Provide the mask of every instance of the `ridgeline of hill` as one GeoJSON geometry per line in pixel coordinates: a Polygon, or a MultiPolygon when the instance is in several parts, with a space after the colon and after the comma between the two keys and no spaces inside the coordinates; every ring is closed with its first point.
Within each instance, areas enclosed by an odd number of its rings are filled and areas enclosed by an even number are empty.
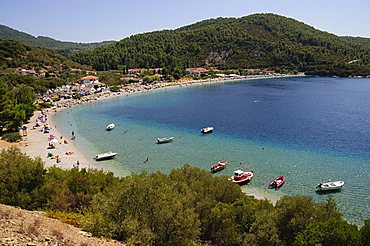
{"type": "Polygon", "coordinates": [[[14,40],[26,44],[43,48],[51,49],[56,50],[62,54],[67,55],[73,52],[78,51],[92,49],[102,45],[111,44],[116,41],[108,41],[89,43],[77,43],[73,42],[59,41],[49,37],[40,36],[36,37],[26,33],[18,31],[4,25],[0,25],[0,39],[7,40],[14,40]]]}
{"type": "Polygon", "coordinates": [[[343,38],[343,39],[351,41],[367,47],[369,48],[370,46],[370,38],[358,37],[354,37],[346,36],[341,38],[343,38]]]}
{"type": "Polygon", "coordinates": [[[240,18],[223,18],[211,19],[173,30],[166,30],[134,35],[113,44],[72,54],[72,59],[82,64],[92,65],[97,70],[117,69],[120,64],[130,68],[138,67],[145,68],[163,67],[173,69],[183,69],[187,67],[209,66],[224,69],[247,68],[264,68],[269,67],[303,71],[314,74],[324,75],[329,74],[336,74],[341,76],[356,75],[370,75],[370,47],[351,40],[318,30],[301,22],[285,17],[273,14],[254,14],[240,18]]]}
{"type": "Polygon", "coordinates": [[[0,40],[0,70],[3,71],[12,70],[17,67],[26,68],[31,68],[35,69],[48,67],[49,72],[56,72],[68,67],[80,68],[84,67],[77,63],[72,61],[65,57],[51,50],[46,49],[42,48],[34,47],[15,41],[11,40],[0,40]]]}

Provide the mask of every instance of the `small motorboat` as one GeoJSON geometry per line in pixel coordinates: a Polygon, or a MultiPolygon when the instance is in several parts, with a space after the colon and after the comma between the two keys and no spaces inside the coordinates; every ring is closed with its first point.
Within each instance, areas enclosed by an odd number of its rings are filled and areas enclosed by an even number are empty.
{"type": "Polygon", "coordinates": [[[269,187],[272,188],[278,189],[285,183],[285,179],[284,176],[279,176],[270,182],[269,183],[269,187]]]}
{"type": "Polygon", "coordinates": [[[213,127],[206,127],[201,129],[201,133],[205,134],[212,133],[214,129],[213,127]]]}
{"type": "Polygon", "coordinates": [[[157,138],[157,144],[159,144],[168,143],[173,141],[174,137],[165,137],[163,138],[157,138]]]}
{"type": "Polygon", "coordinates": [[[97,161],[105,160],[110,159],[117,155],[118,154],[110,151],[109,152],[101,153],[102,154],[97,154],[94,159],[97,161]]]}
{"type": "Polygon", "coordinates": [[[112,130],[115,126],[114,122],[113,124],[112,122],[110,125],[109,123],[106,127],[107,132],[108,131],[112,130]]]}
{"type": "Polygon", "coordinates": [[[251,180],[254,175],[254,172],[252,171],[248,171],[236,170],[235,169],[234,174],[231,178],[232,182],[236,183],[241,185],[247,183],[251,180]]]}
{"type": "Polygon", "coordinates": [[[317,192],[328,191],[340,191],[344,184],[344,181],[334,181],[332,182],[327,182],[318,184],[317,188],[316,186],[316,190],[317,192]]]}
{"type": "Polygon", "coordinates": [[[216,172],[220,171],[224,169],[228,162],[225,159],[224,161],[220,161],[217,163],[211,166],[211,171],[215,173],[216,172]]]}

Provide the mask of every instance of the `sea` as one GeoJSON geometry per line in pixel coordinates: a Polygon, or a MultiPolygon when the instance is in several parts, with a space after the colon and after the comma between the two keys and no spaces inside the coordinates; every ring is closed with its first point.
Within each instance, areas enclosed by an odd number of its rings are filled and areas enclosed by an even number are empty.
{"type": "Polygon", "coordinates": [[[370,79],[358,78],[293,77],[199,84],[194,86],[184,86],[113,98],[95,103],[89,103],[58,113],[54,119],[60,130],[66,137],[75,132],[77,148],[93,162],[95,167],[110,171],[119,176],[125,176],[131,173],[158,172],[168,173],[174,168],[179,168],[186,164],[210,171],[210,166],[222,160],[228,160],[227,169],[215,174],[231,176],[235,169],[254,170],[254,179],[247,185],[243,186],[243,190],[257,192],[272,200],[276,200],[285,195],[304,195],[312,197],[317,202],[325,201],[329,194],[319,194],[314,191],[319,182],[342,180],[346,183],[341,192],[331,193],[345,219],[360,226],[364,220],[370,218],[370,79]],[[268,182],[280,175],[285,176],[286,181],[283,187],[278,190],[268,189],[268,182]],[[108,151],[117,152],[117,156],[111,160],[94,162],[92,158],[97,154],[108,151]],[[174,137],[173,142],[166,144],[155,144],[158,137],[174,137]],[[214,126],[214,133],[203,135],[200,131],[202,127],[214,126]],[[110,123],[115,123],[116,127],[111,131],[106,131],[106,126],[110,123]]]}

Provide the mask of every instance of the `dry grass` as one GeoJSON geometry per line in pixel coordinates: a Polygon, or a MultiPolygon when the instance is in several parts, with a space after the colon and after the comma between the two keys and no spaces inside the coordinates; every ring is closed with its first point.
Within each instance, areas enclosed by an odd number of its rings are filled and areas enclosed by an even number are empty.
{"type": "Polygon", "coordinates": [[[9,217],[9,211],[8,211],[1,209],[0,212],[0,219],[8,219],[9,217]]]}
{"type": "Polygon", "coordinates": [[[63,240],[64,238],[64,237],[63,233],[57,230],[52,230],[52,233],[53,237],[54,237],[58,240],[63,240]]]}
{"type": "Polygon", "coordinates": [[[41,220],[37,218],[36,218],[32,224],[28,225],[26,232],[27,235],[37,237],[40,235],[39,229],[41,224],[41,220]]]}

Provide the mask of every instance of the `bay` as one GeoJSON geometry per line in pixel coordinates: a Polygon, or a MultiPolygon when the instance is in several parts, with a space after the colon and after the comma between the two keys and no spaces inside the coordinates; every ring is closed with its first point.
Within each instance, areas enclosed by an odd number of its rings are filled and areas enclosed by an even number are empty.
{"type": "Polygon", "coordinates": [[[306,77],[254,80],[201,85],[155,91],[107,100],[102,102],[83,105],[70,110],[60,112],[55,119],[61,132],[67,135],[73,130],[77,136],[80,150],[88,156],[93,157],[98,153],[111,150],[119,153],[114,160],[96,163],[95,166],[109,170],[120,176],[146,171],[151,172],[159,171],[169,173],[172,169],[187,164],[209,170],[210,165],[224,159],[229,161],[227,169],[217,174],[230,176],[235,169],[246,166],[256,174],[249,186],[270,197],[276,199],[284,195],[310,195],[317,201],[324,201],[327,196],[314,193],[317,183],[330,180],[343,180],[346,184],[341,192],[332,194],[345,218],[352,222],[359,224],[365,219],[370,217],[370,95],[370,79],[306,77]],[[267,182],[279,175],[284,175],[287,183],[278,191],[267,190],[267,182]],[[156,145],[156,138],[174,136],[174,141],[168,144],[156,145]],[[213,134],[201,135],[200,128],[212,125],[215,129],[213,134]],[[112,122],[116,124],[115,130],[109,132],[105,131],[105,126],[112,122]]]}

